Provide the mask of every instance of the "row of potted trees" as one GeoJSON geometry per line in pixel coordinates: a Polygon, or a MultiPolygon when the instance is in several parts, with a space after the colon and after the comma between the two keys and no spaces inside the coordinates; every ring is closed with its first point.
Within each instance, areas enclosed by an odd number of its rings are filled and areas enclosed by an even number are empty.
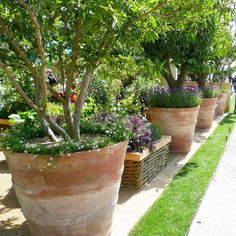
{"type": "Polygon", "coordinates": [[[86,141],[79,143],[72,143],[60,142],[56,144],[44,138],[44,134],[38,123],[37,118],[29,112],[28,116],[24,113],[21,124],[1,136],[1,147],[4,151],[13,177],[15,189],[24,214],[27,219],[30,230],[33,235],[54,234],[58,232],[88,232],[92,234],[97,231],[104,235],[111,230],[111,221],[120,185],[127,143],[129,139],[126,160],[129,171],[125,171],[122,182],[124,186],[141,188],[155,176],[166,165],[168,152],[168,143],[172,152],[182,153],[190,151],[196,124],[203,128],[210,128],[214,116],[218,95],[219,97],[219,113],[224,107],[225,96],[221,96],[219,88],[213,87],[200,89],[192,86],[175,89],[167,89],[156,86],[149,88],[145,103],[150,106],[145,113],[150,121],[159,127],[153,126],[145,119],[139,115],[122,117],[115,113],[102,112],[94,116],[84,118],[81,122],[81,133],[86,141]],[[153,168],[144,168],[140,172],[134,183],[127,183],[126,176],[130,182],[130,177],[137,173],[137,169],[133,169],[133,162],[143,167],[145,160],[152,161],[153,168]],[[147,155],[137,159],[130,159],[130,153],[144,153],[148,148],[151,152],[147,155]],[[172,141],[167,137],[158,148],[157,143],[161,138],[161,130],[166,134],[171,136],[172,141]],[[45,219],[44,211],[48,211],[48,215],[45,219]],[[89,142],[92,137],[93,141],[89,142]],[[205,114],[209,111],[209,115],[205,114]]]}
{"type": "Polygon", "coordinates": [[[164,134],[168,134],[172,137],[172,141],[170,147],[171,152],[178,153],[186,153],[190,151],[195,128],[206,129],[211,128],[213,119],[216,112],[220,115],[224,113],[227,97],[227,93],[221,93],[221,90],[215,86],[199,88],[197,87],[189,86],[176,89],[168,89],[157,87],[151,88],[148,95],[150,107],[146,113],[151,122],[160,126],[163,130],[164,134]]]}
{"type": "MultiPolygon", "coordinates": [[[[152,42],[159,38],[168,43],[167,35],[174,39],[165,46],[162,42],[157,42],[159,49],[151,51],[161,55],[160,66],[170,67],[170,61],[181,66],[180,81],[174,81],[167,67],[163,71],[169,85],[182,86],[186,76],[186,65],[183,65],[190,52],[178,57],[181,61],[175,59],[176,52],[184,52],[188,45],[192,52],[192,43],[175,39],[180,28],[193,34],[185,38],[196,40],[196,36],[201,35],[202,24],[212,15],[218,17],[217,6],[200,2],[202,6],[210,11],[192,10],[193,2],[186,1],[187,7],[182,8],[182,2],[177,4],[148,1],[111,1],[108,7],[106,1],[49,1],[17,1],[0,1],[0,36],[2,44],[0,48],[0,75],[14,87],[14,94],[19,94],[36,115],[26,114],[18,120],[22,120],[21,124],[1,135],[0,145],[6,156],[16,193],[32,235],[109,235],[111,231],[112,216],[116,205],[128,140],[131,140],[129,145],[130,151],[141,151],[136,149],[136,144],[142,140],[141,148],[150,147],[150,137],[157,133],[152,130],[128,125],[124,117],[107,119],[101,117],[89,118],[83,116],[90,85],[103,66],[109,71],[117,58],[124,60],[127,72],[138,66],[139,60],[135,54],[143,56],[143,41],[152,42]],[[59,94],[46,72],[49,66],[55,67],[64,93],[59,94]],[[52,97],[60,104],[64,119],[57,119],[48,111],[52,97]],[[178,20],[174,19],[172,13],[179,8],[178,20]],[[189,30],[193,19],[197,27],[189,30]],[[133,66],[128,66],[131,61],[138,62],[133,66]],[[71,97],[76,91],[78,95],[71,97]],[[141,132],[136,136],[136,131],[141,132]]],[[[193,92],[188,89],[164,90],[161,94],[169,111],[163,115],[159,115],[157,119],[167,120],[172,113],[176,116],[169,121],[169,128],[174,131],[170,150],[174,150],[174,143],[178,144],[175,151],[188,151],[194,134],[188,131],[195,128],[197,112],[201,99],[200,92],[192,88],[193,92]],[[183,132],[190,137],[190,141],[185,140],[184,136],[180,136],[188,146],[182,147],[177,137],[183,132]],[[177,115],[172,111],[177,103],[181,114],[177,115]],[[189,121],[189,127],[182,125],[185,119],[189,121]],[[190,111],[185,112],[186,105],[190,111]],[[173,125],[176,120],[178,125],[173,125]],[[186,112],[187,118],[183,118],[186,112]]],[[[135,124],[142,124],[136,116],[135,124]]],[[[151,122],[156,113],[151,111],[151,122]]],[[[201,49],[200,54],[209,50],[201,49]]],[[[115,78],[120,69],[115,70],[115,78]]],[[[158,113],[164,108],[157,108],[158,113]]],[[[164,133],[168,133],[163,125],[164,133]]],[[[197,61],[195,67],[201,62],[197,61]]],[[[132,74],[127,73],[131,79],[132,74]]],[[[199,48],[200,43],[194,48],[199,48]]]]}

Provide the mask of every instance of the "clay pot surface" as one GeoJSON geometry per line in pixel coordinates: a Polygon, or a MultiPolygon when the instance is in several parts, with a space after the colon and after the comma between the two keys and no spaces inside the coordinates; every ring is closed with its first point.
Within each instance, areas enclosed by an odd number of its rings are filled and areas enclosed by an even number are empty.
{"type": "Polygon", "coordinates": [[[112,218],[117,201],[127,144],[127,142],[123,142],[105,148],[88,151],[77,152],[70,155],[51,160],[46,156],[41,156],[35,157],[29,154],[5,152],[10,171],[12,175],[12,179],[15,190],[24,215],[28,221],[29,230],[33,236],[88,236],[93,235],[102,236],[111,235],[112,218]]]}
{"type": "Polygon", "coordinates": [[[204,98],[201,103],[199,112],[197,120],[197,124],[196,127],[202,129],[207,129],[211,128],[213,119],[214,119],[215,112],[217,104],[217,99],[219,98],[204,98]]]}
{"type": "Polygon", "coordinates": [[[147,115],[148,119],[154,124],[158,125],[162,129],[164,134],[171,136],[170,151],[174,153],[186,153],[190,151],[194,135],[195,126],[196,126],[197,119],[199,108],[199,106],[192,108],[149,108],[147,115]]]}
{"type": "Polygon", "coordinates": [[[217,108],[216,110],[218,115],[223,115],[225,110],[227,99],[228,93],[223,93],[219,95],[218,98],[217,104],[217,108]]]}

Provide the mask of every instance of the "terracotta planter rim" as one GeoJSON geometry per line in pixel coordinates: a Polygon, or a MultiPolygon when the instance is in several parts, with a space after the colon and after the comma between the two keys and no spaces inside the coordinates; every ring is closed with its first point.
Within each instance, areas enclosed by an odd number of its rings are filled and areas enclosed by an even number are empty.
{"type": "Polygon", "coordinates": [[[150,107],[149,106],[148,111],[153,110],[180,110],[178,111],[185,110],[195,110],[199,108],[201,106],[199,105],[195,107],[178,108],[169,108],[155,107],[150,107]]]}
{"type": "Polygon", "coordinates": [[[219,94],[217,97],[211,98],[202,98],[205,100],[211,100],[218,99],[219,94]]]}
{"type": "MultiPolygon", "coordinates": [[[[81,154],[90,153],[90,154],[100,152],[105,152],[111,148],[113,148],[122,145],[124,143],[128,143],[128,141],[126,140],[118,143],[112,144],[111,144],[105,147],[101,148],[93,149],[89,150],[79,151],[71,153],[66,154],[62,156],[58,156],[54,157],[55,159],[58,158],[58,160],[70,158],[73,156],[77,157],[76,156],[81,154]]],[[[42,158],[47,158],[47,159],[51,157],[51,156],[44,154],[36,154],[24,153],[16,152],[5,150],[3,150],[3,153],[7,155],[6,156],[9,154],[24,155],[24,157],[29,158],[31,158],[37,156],[37,158],[44,159],[42,158]]]]}

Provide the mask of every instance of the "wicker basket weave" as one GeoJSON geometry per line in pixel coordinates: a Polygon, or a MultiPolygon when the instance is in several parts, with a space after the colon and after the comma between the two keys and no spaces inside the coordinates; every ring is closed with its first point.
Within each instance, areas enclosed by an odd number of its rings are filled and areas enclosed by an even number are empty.
{"type": "MultiPolygon", "coordinates": [[[[164,137],[164,143],[162,140],[162,144],[153,152],[147,155],[146,155],[142,153],[139,154],[139,158],[133,158],[128,155],[126,158],[124,165],[124,170],[121,183],[121,188],[131,188],[139,190],[143,188],[145,185],[155,178],[158,173],[164,168],[165,168],[167,164],[167,160],[169,152],[169,149],[170,137],[164,137]]],[[[136,153],[136,157],[138,157],[138,154],[136,153]]]]}

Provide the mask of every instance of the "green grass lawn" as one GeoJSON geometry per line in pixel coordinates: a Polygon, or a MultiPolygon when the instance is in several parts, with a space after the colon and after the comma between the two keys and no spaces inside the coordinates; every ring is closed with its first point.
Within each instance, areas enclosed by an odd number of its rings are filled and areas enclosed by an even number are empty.
{"type": "Polygon", "coordinates": [[[236,121],[236,114],[231,114],[224,119],[209,138],[206,141],[196,152],[190,160],[179,172],[174,178],[162,195],[152,206],[130,233],[129,236],[185,236],[191,224],[193,218],[196,213],[199,204],[214,173],[220,158],[224,151],[226,143],[230,133],[233,128],[236,121]]]}

